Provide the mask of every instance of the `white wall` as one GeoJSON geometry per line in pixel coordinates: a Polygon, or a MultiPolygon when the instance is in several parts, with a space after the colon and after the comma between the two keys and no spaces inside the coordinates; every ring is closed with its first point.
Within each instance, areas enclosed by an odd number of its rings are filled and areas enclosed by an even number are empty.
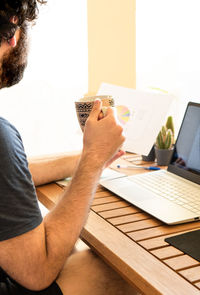
{"type": "Polygon", "coordinates": [[[1,90],[0,109],[0,116],[4,117],[11,121],[18,129],[22,135],[26,151],[28,155],[33,155],[65,151],[75,149],[80,149],[82,141],[80,132],[76,117],[74,106],[74,100],[80,97],[87,92],[88,78],[87,37],[87,0],[82,0],[64,1],[50,0],[48,4],[41,8],[40,15],[36,26],[33,27],[31,31],[32,38],[31,43],[28,67],[24,79],[20,84],[8,89],[1,90]]]}

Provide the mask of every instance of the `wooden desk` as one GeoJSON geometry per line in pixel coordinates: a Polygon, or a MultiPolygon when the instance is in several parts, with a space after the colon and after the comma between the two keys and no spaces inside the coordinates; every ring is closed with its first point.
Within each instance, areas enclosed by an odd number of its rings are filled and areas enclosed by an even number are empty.
{"type": "MultiPolygon", "coordinates": [[[[116,196],[99,185],[91,209],[87,223],[82,232],[81,238],[128,281],[146,295],[155,295],[159,294],[170,295],[193,295],[200,294],[200,263],[165,242],[165,238],[175,234],[193,230],[200,228],[200,222],[191,223],[173,226],[168,226],[116,196]]],[[[49,210],[54,206],[63,190],[58,184],[50,184],[36,188],[39,199],[49,210]]],[[[141,173],[141,170],[136,170],[131,173],[141,173]]]]}

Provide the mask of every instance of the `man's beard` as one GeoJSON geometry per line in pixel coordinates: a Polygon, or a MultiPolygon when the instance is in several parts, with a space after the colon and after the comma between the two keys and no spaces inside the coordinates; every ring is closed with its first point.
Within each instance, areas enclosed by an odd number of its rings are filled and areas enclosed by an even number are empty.
{"type": "Polygon", "coordinates": [[[10,87],[20,82],[23,77],[24,71],[27,65],[28,45],[27,34],[27,30],[26,26],[22,26],[21,29],[20,37],[18,41],[17,46],[12,49],[10,53],[3,57],[1,73],[0,78],[0,88],[9,87],[10,87]]]}

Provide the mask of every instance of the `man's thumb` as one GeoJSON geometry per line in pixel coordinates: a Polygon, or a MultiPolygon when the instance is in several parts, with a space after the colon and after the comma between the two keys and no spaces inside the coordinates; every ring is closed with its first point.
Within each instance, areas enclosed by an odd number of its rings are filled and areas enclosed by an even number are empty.
{"type": "Polygon", "coordinates": [[[90,119],[91,117],[98,120],[99,113],[101,112],[102,103],[101,100],[97,99],[94,101],[94,104],[90,114],[90,119]]]}

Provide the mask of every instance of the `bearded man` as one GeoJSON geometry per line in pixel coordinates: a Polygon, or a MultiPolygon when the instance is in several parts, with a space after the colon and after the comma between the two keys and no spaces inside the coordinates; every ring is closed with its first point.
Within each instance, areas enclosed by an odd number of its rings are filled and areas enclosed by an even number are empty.
{"type": "MultiPolygon", "coordinates": [[[[135,294],[134,290],[116,273],[89,250],[72,254],[74,246],[87,219],[89,208],[93,198],[98,181],[103,169],[124,153],[118,150],[124,141],[121,128],[115,120],[112,108],[108,109],[106,117],[100,120],[101,102],[97,100],[85,127],[83,142],[83,149],[81,154],[65,154],[34,159],[28,163],[21,138],[16,128],[4,118],[0,118],[0,295],[44,294],[57,295],[102,295],[135,294]],[[64,192],[55,208],[42,218],[39,208],[35,190],[35,186],[66,177],[74,174],[68,190],[64,192]]],[[[39,3],[44,4],[43,0],[0,0],[0,88],[9,87],[17,83],[22,79],[24,70],[27,64],[28,29],[37,16],[39,3]]]]}

